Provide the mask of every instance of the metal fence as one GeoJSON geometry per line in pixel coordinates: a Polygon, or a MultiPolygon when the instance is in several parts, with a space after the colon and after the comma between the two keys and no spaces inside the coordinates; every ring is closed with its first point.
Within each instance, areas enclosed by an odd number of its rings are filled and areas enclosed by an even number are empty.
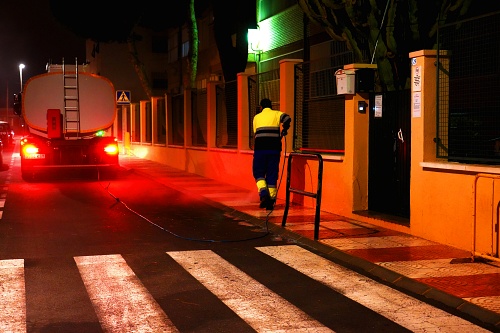
{"type": "Polygon", "coordinates": [[[169,115],[169,144],[173,145],[177,145],[184,146],[184,94],[179,94],[172,97],[172,112],[169,112],[168,117],[169,115]]]}
{"type": "Polygon", "coordinates": [[[273,104],[273,109],[278,110],[280,109],[280,72],[278,68],[270,71],[250,76],[248,81],[249,111],[249,145],[252,150],[254,146],[253,123],[253,118],[260,110],[260,99],[267,98],[271,100],[273,104]]]}
{"type": "Polygon", "coordinates": [[[158,144],[166,144],[166,107],[165,98],[160,98],[156,99],[156,134],[155,143],[158,144]]]}
{"type": "MultiPolygon", "coordinates": [[[[148,143],[152,143],[152,126],[151,128],[152,120],[152,106],[150,101],[149,101],[144,105],[146,106],[145,113],[145,121],[148,126],[146,126],[145,131],[145,142],[148,143]]],[[[127,117],[127,120],[131,118],[127,117]]]]}
{"type": "Polygon", "coordinates": [[[207,147],[207,89],[196,89],[192,91],[191,98],[191,125],[192,145],[200,147],[207,147]]]}
{"type": "Polygon", "coordinates": [[[438,30],[438,62],[440,66],[437,79],[438,92],[437,103],[437,126],[436,145],[437,157],[464,163],[493,164],[500,164],[500,42],[500,11],[491,14],[440,26],[438,30]],[[449,53],[447,57],[441,56],[441,51],[449,53]]]}
{"type": "Polygon", "coordinates": [[[132,142],[133,142],[137,143],[141,141],[141,120],[140,107],[137,103],[136,105],[131,105],[131,110],[133,119],[132,124],[132,134],[131,138],[132,142]]]}
{"type": "Polygon", "coordinates": [[[335,72],[346,64],[353,63],[353,56],[351,52],[344,52],[328,58],[295,64],[295,103],[294,126],[294,138],[293,147],[295,151],[330,153],[344,153],[345,111],[345,95],[337,95],[335,72]]]}
{"type": "Polygon", "coordinates": [[[216,90],[216,146],[219,148],[237,148],[238,131],[237,120],[237,81],[232,81],[217,85],[216,90]]]}

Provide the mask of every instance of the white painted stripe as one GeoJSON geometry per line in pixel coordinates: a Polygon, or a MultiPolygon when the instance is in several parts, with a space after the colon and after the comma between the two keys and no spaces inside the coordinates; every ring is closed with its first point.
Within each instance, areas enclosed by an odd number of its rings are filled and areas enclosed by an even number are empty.
{"type": "Polygon", "coordinates": [[[324,326],[291,304],[232,265],[210,250],[201,250],[197,251],[166,252],[239,316],[258,332],[333,332],[328,328],[324,326]]]}
{"type": "Polygon", "coordinates": [[[6,332],[19,333],[27,331],[26,323],[25,292],[24,269],[24,259],[13,259],[11,260],[0,260],[0,332],[6,332]]]}
{"type": "Polygon", "coordinates": [[[0,199],[0,208],[3,208],[5,205],[5,199],[0,199]]]}
{"type": "Polygon", "coordinates": [[[336,291],[376,312],[402,326],[414,332],[489,332],[473,324],[404,294],[389,287],[376,282],[362,275],[347,269],[295,245],[286,246],[260,247],[259,250],[304,274],[330,287],[336,291]]]}
{"type": "Polygon", "coordinates": [[[101,256],[83,256],[74,258],[76,262],[86,288],[104,331],[111,332],[179,332],[173,324],[132,271],[120,255],[103,255],[101,256]]]}

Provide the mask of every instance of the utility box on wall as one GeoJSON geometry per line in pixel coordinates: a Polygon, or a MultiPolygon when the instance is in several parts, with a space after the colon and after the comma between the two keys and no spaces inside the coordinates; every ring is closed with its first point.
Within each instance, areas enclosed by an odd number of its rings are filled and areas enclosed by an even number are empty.
{"type": "Polygon", "coordinates": [[[350,94],[354,94],[355,92],[355,72],[352,70],[346,70],[340,69],[335,72],[336,80],[337,91],[337,95],[350,94]]]}
{"type": "Polygon", "coordinates": [[[336,81],[337,89],[337,95],[352,94],[359,93],[374,92],[375,86],[375,73],[376,67],[374,64],[373,66],[360,68],[350,69],[340,69],[335,72],[336,81]]]}

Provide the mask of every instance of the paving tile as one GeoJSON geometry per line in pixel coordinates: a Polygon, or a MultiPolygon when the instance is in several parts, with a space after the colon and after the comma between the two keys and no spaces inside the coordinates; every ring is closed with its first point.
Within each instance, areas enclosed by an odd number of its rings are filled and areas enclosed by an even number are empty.
{"type": "Polygon", "coordinates": [[[352,255],[361,257],[367,260],[374,262],[406,261],[452,258],[466,258],[469,252],[456,249],[450,249],[449,247],[441,245],[421,246],[401,246],[401,243],[400,246],[391,248],[385,248],[381,247],[377,248],[362,248],[359,245],[358,249],[348,249],[345,251],[352,255]]]}
{"type": "Polygon", "coordinates": [[[500,274],[479,274],[464,276],[445,276],[441,277],[419,278],[418,281],[437,288],[445,292],[450,293],[462,298],[483,297],[500,296],[500,274]]]}
{"type": "MultiPolygon", "coordinates": [[[[321,212],[320,217],[319,240],[314,242],[316,210],[294,202],[289,205],[285,228],[281,228],[285,205],[284,200],[279,200],[272,212],[258,207],[258,198],[255,192],[186,172],[150,161],[127,156],[123,164],[151,175],[168,186],[191,192],[250,216],[267,222],[285,237],[298,241],[305,238],[310,244],[317,244],[318,248],[331,250],[324,253],[336,253],[337,257],[350,263],[358,262],[360,268],[371,266],[399,276],[399,281],[409,281],[415,286],[428,290],[427,297],[450,295],[450,299],[442,299],[445,304],[459,304],[475,313],[483,309],[488,311],[479,314],[479,319],[491,313],[500,315],[500,261],[479,261],[471,262],[471,252],[458,249],[395,231],[327,212],[321,212]]],[[[427,327],[422,327],[422,332],[428,332],[427,327]]],[[[464,332],[458,326],[456,332],[464,332]]]]}
{"type": "MultiPolygon", "coordinates": [[[[352,239],[352,249],[361,248],[389,248],[400,247],[413,246],[432,245],[437,244],[427,240],[415,237],[407,236],[381,236],[377,234],[377,237],[367,237],[363,238],[361,237],[352,239]]],[[[336,243],[338,242],[337,238],[332,240],[323,240],[323,242],[332,246],[337,247],[336,243]]],[[[343,249],[349,249],[344,245],[343,249]]]]}
{"type": "Polygon", "coordinates": [[[489,310],[498,313],[500,313],[500,296],[488,296],[484,297],[464,297],[464,299],[472,303],[489,310]]]}
{"type": "Polygon", "coordinates": [[[500,274],[500,268],[498,267],[482,263],[468,263],[452,264],[453,258],[444,258],[446,259],[424,260],[404,261],[382,262],[378,262],[377,264],[412,278],[422,278],[454,276],[467,276],[485,274],[500,274]]]}

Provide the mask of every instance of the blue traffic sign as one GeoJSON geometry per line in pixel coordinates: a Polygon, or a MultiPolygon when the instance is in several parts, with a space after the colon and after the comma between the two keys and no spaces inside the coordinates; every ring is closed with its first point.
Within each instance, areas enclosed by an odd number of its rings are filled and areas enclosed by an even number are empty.
{"type": "Polygon", "coordinates": [[[117,90],[116,93],[116,101],[118,105],[123,105],[127,104],[127,105],[131,103],[131,95],[130,91],[122,90],[117,90]]]}

